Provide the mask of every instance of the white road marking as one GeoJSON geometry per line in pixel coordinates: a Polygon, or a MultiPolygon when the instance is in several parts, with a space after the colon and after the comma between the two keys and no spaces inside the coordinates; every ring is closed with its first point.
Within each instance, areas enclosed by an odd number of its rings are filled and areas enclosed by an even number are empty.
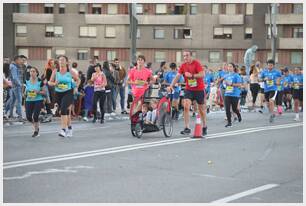
{"type": "MultiPolygon", "coordinates": [[[[193,139],[186,137],[188,138],[179,138],[173,139],[154,142],[122,146],[102,149],[100,150],[96,150],[69,154],[54,156],[45,157],[32,159],[17,161],[8,162],[4,162],[3,169],[6,169],[20,167],[45,163],[55,162],[74,159],[89,157],[103,155],[116,153],[141,149],[159,146],[169,145],[179,143],[203,140],[201,139],[193,139]]],[[[273,126],[261,127],[239,130],[227,132],[213,134],[206,137],[206,139],[211,139],[220,137],[237,135],[242,134],[250,133],[267,130],[281,129],[301,126],[303,123],[296,123],[292,124],[289,124],[273,126]]]]}
{"type": "Polygon", "coordinates": [[[227,203],[241,198],[244,197],[260,192],[274,188],[280,186],[277,184],[269,184],[265,185],[255,188],[239,193],[223,198],[212,202],[210,203],[227,203]]]}

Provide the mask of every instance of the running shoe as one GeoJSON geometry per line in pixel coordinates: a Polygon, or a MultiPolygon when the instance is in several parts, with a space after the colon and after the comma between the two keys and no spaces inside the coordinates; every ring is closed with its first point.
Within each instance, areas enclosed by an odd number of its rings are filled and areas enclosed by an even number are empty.
{"type": "Polygon", "coordinates": [[[269,120],[270,123],[274,122],[275,114],[271,114],[269,120]]]}
{"type": "Polygon", "coordinates": [[[72,129],[68,129],[66,135],[68,137],[72,137],[73,131],[72,133],[72,129]]]}
{"type": "Polygon", "coordinates": [[[184,130],[180,132],[181,134],[185,135],[189,135],[191,133],[191,129],[187,128],[184,129],[184,130]]]}
{"type": "Polygon", "coordinates": [[[294,120],[295,121],[299,121],[300,120],[299,117],[295,117],[294,120]]]}
{"type": "Polygon", "coordinates": [[[208,126],[202,128],[202,135],[205,136],[207,135],[207,127],[208,126]]]}
{"type": "Polygon", "coordinates": [[[88,120],[88,118],[87,117],[83,117],[83,120],[87,122],[88,120]]]}
{"type": "Polygon", "coordinates": [[[32,136],[33,138],[41,136],[39,134],[39,128],[36,132],[35,130],[32,136]]]}
{"type": "Polygon", "coordinates": [[[67,135],[66,136],[66,131],[63,129],[61,129],[58,135],[62,137],[66,137],[67,135]]]}
{"type": "Polygon", "coordinates": [[[227,128],[232,127],[232,125],[233,124],[229,123],[224,126],[227,128]]]}

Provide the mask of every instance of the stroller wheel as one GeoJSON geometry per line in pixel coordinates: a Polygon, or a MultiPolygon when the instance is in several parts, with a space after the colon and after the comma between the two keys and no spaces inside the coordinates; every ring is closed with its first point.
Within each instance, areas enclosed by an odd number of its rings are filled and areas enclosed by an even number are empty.
{"type": "Polygon", "coordinates": [[[166,138],[167,137],[171,137],[173,132],[173,124],[172,119],[169,113],[165,113],[163,116],[162,121],[163,128],[163,132],[166,138]]]}
{"type": "Polygon", "coordinates": [[[142,127],[140,123],[138,123],[135,125],[135,129],[134,132],[135,130],[135,135],[137,138],[141,138],[143,133],[143,131],[142,127]]]}

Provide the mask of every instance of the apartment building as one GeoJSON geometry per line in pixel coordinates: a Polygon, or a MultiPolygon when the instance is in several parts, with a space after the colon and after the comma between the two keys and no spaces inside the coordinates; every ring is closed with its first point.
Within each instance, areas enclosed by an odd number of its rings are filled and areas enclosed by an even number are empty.
{"type": "MultiPolygon", "coordinates": [[[[193,56],[203,63],[215,68],[223,62],[235,62],[243,65],[244,50],[256,44],[259,48],[256,54],[256,59],[264,62],[271,57],[271,36],[269,28],[270,19],[268,14],[269,4],[234,3],[226,4],[177,4],[173,3],[161,4],[153,4],[145,3],[136,5],[138,23],[137,36],[137,53],[146,55],[147,62],[152,62],[155,69],[161,61],[182,63],[182,49],[189,49],[193,51],[193,56]]],[[[125,65],[129,65],[130,38],[129,33],[129,13],[128,4],[121,3],[117,4],[91,3],[20,3],[18,4],[4,4],[4,57],[13,54],[23,54],[27,56],[32,64],[42,68],[48,58],[53,58],[61,54],[65,54],[73,61],[77,61],[80,65],[79,69],[86,70],[90,58],[98,57],[100,61],[112,60],[117,56],[125,65]]],[[[277,18],[277,47],[276,62],[281,65],[301,66],[303,62],[303,4],[283,3],[278,5],[277,18]]]]}

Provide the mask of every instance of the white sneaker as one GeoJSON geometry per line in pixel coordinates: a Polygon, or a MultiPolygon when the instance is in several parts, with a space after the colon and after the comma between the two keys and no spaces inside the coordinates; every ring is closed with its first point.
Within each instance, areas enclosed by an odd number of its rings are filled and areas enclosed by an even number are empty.
{"type": "Polygon", "coordinates": [[[300,120],[299,117],[295,117],[294,120],[295,121],[299,121],[300,120]]]}
{"type": "Polygon", "coordinates": [[[66,133],[67,138],[68,137],[72,137],[72,129],[68,129],[66,133]]]}
{"type": "Polygon", "coordinates": [[[89,118],[85,117],[82,119],[87,122],[89,120],[87,119],[89,118]]]}
{"type": "Polygon", "coordinates": [[[103,116],[108,117],[110,116],[110,113],[104,113],[106,114],[103,116]]]}
{"type": "Polygon", "coordinates": [[[109,115],[114,116],[116,116],[116,114],[117,113],[113,112],[109,115]]]}
{"type": "Polygon", "coordinates": [[[62,137],[67,137],[66,132],[62,129],[61,129],[58,135],[62,137]]]}

